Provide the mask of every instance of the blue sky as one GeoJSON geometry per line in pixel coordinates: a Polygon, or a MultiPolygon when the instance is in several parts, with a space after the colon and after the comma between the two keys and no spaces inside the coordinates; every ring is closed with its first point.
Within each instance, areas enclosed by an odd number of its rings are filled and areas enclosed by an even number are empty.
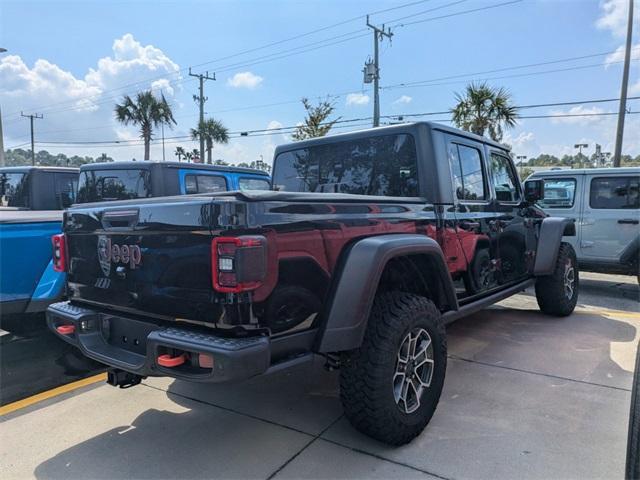
{"type": "MultiPolygon", "coordinates": [[[[294,125],[305,116],[299,99],[339,93],[336,114],[344,119],[369,117],[372,111],[371,92],[362,82],[362,64],[372,52],[372,37],[365,32],[364,17],[344,22],[371,12],[414,4],[371,16],[373,22],[395,24],[393,41],[381,45],[381,86],[386,87],[410,82],[459,76],[416,87],[384,88],[381,93],[381,115],[396,115],[447,110],[453,105],[455,92],[462,90],[468,81],[489,78],[492,85],[507,87],[517,105],[613,98],[619,95],[622,68],[619,55],[606,55],[481,75],[475,73],[616,51],[624,42],[626,0],[530,0],[446,18],[435,17],[497,5],[509,0],[347,1],[233,1],[41,2],[3,0],[0,9],[0,45],[9,51],[0,55],[0,105],[3,113],[5,149],[28,142],[28,120],[19,117],[19,111],[44,113],[44,119],[36,121],[37,140],[49,151],[93,156],[104,152],[118,159],[141,158],[142,146],[74,146],[46,143],[137,139],[136,129],[120,127],[113,119],[113,103],[123,94],[152,86],[163,91],[173,105],[178,125],[166,136],[184,136],[197,120],[197,107],[191,98],[198,84],[182,69],[210,62],[194,69],[217,72],[217,81],[206,82],[207,112],[224,122],[232,132],[294,125]],[[236,54],[340,22],[346,23],[307,36],[242,55],[236,54]],[[318,49],[273,60],[308,44],[318,49]],[[402,24],[428,19],[432,20],[410,25],[402,24]]],[[[571,153],[575,142],[599,143],[611,151],[615,132],[615,116],[525,119],[505,137],[517,154],[571,153]]],[[[216,146],[213,157],[235,162],[271,157],[275,145],[288,141],[287,135],[275,134],[234,138],[228,146],[216,146]]],[[[616,102],[522,110],[523,115],[616,112],[616,102]]],[[[640,155],[640,115],[630,115],[627,124],[624,152],[640,155]]],[[[632,63],[630,96],[640,96],[639,60],[632,63]]],[[[186,140],[167,144],[167,157],[172,160],[176,144],[192,150],[197,143],[186,140]]],[[[638,22],[634,34],[635,58],[640,58],[638,22]]],[[[160,145],[153,144],[152,157],[161,158],[160,145]]],[[[629,102],[630,109],[640,111],[640,100],[629,102]]],[[[430,118],[446,121],[447,114],[430,118]]]]}

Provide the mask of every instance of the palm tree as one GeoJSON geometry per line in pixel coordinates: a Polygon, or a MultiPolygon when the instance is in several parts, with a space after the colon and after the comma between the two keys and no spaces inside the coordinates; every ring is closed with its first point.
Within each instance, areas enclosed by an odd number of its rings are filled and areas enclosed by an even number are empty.
{"type": "Polygon", "coordinates": [[[193,157],[193,156],[192,152],[186,151],[184,154],[184,156],[188,163],[190,163],[193,157]]]}
{"type": "Polygon", "coordinates": [[[115,109],[115,115],[117,120],[125,125],[131,124],[139,126],[142,140],[144,140],[144,160],[149,160],[150,143],[153,133],[153,128],[163,124],[171,125],[176,123],[173,116],[171,108],[162,93],[161,98],[157,99],[150,90],[144,92],[140,92],[136,95],[135,102],[130,96],[125,95],[121,104],[116,104],[115,109]]]}
{"type": "Polygon", "coordinates": [[[192,159],[194,163],[202,163],[202,159],[200,157],[200,153],[198,149],[193,149],[191,152],[191,159],[192,159]]]}
{"type": "Polygon", "coordinates": [[[487,130],[492,140],[501,141],[503,134],[503,128],[512,128],[516,125],[518,116],[518,108],[511,104],[511,95],[505,88],[494,88],[483,82],[478,84],[472,83],[467,86],[464,95],[457,93],[456,97],[457,105],[451,110],[453,122],[460,128],[482,136],[487,130]]]}
{"type": "Polygon", "coordinates": [[[178,161],[180,162],[182,157],[185,156],[185,152],[186,153],[183,147],[179,146],[175,149],[174,155],[178,157],[178,161]]]}
{"type": "Polygon", "coordinates": [[[198,124],[198,129],[191,129],[191,135],[193,140],[198,140],[201,134],[205,140],[207,155],[207,163],[212,164],[212,149],[214,143],[227,144],[229,139],[229,133],[227,128],[219,121],[212,118],[207,119],[198,124]]]}

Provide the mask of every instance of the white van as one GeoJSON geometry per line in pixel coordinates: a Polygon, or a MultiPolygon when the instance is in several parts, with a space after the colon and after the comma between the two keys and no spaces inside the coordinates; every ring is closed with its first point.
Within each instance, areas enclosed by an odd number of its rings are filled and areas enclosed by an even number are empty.
{"type": "Polygon", "coordinates": [[[608,273],[639,275],[640,239],[640,197],[639,193],[640,167],[614,168],[576,169],[542,171],[532,174],[527,180],[544,180],[544,199],[537,204],[549,215],[576,219],[576,236],[562,239],[572,244],[577,254],[580,270],[608,273]]]}

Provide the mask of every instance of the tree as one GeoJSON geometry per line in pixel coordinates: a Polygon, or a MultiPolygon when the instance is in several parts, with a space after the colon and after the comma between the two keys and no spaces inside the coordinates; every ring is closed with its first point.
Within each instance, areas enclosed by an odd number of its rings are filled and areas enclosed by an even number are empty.
{"type": "Polygon", "coordinates": [[[193,149],[191,152],[191,159],[192,159],[194,163],[202,163],[202,159],[200,159],[200,151],[197,149],[193,149]]]}
{"type": "Polygon", "coordinates": [[[178,157],[178,158],[179,163],[184,155],[185,157],[185,153],[186,153],[183,147],[179,146],[175,149],[174,155],[178,157]]]}
{"type": "Polygon", "coordinates": [[[213,165],[222,166],[228,166],[229,164],[229,163],[222,159],[216,159],[213,163],[213,165]]]}
{"type": "Polygon", "coordinates": [[[502,141],[503,128],[512,128],[516,125],[518,116],[518,108],[511,103],[511,96],[505,88],[494,88],[483,82],[478,84],[472,83],[467,86],[464,95],[457,93],[456,97],[457,105],[451,110],[453,122],[460,128],[482,136],[487,132],[494,141],[502,141]]]}
{"type": "Polygon", "coordinates": [[[191,135],[193,140],[198,140],[202,136],[205,142],[207,154],[207,163],[212,165],[212,151],[214,143],[227,144],[229,139],[229,133],[227,128],[219,121],[212,118],[208,118],[199,124],[197,129],[191,129],[191,135]]]}
{"type": "Polygon", "coordinates": [[[301,99],[302,103],[307,113],[306,117],[303,124],[298,126],[296,130],[292,135],[292,138],[297,141],[312,138],[325,136],[330,131],[333,126],[341,117],[331,120],[327,120],[335,109],[335,103],[329,100],[320,101],[317,106],[313,106],[306,97],[301,99]]]}
{"type": "Polygon", "coordinates": [[[125,95],[121,104],[116,104],[115,109],[115,115],[117,120],[125,125],[133,124],[140,127],[141,138],[144,140],[144,160],[149,160],[150,141],[153,135],[153,129],[163,124],[170,126],[176,123],[170,106],[162,93],[160,100],[154,96],[151,90],[140,92],[136,95],[135,102],[130,96],[125,95]]]}
{"type": "Polygon", "coordinates": [[[185,151],[184,156],[187,161],[188,162],[190,163],[193,158],[193,153],[188,151],[185,151]]]}

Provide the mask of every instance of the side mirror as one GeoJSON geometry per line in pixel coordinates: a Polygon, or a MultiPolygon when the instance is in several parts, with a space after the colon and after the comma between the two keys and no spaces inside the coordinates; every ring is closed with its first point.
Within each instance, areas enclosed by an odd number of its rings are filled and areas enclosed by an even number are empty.
{"type": "Polygon", "coordinates": [[[526,180],[524,187],[524,193],[525,199],[528,203],[533,204],[544,198],[544,180],[526,180]]]}

